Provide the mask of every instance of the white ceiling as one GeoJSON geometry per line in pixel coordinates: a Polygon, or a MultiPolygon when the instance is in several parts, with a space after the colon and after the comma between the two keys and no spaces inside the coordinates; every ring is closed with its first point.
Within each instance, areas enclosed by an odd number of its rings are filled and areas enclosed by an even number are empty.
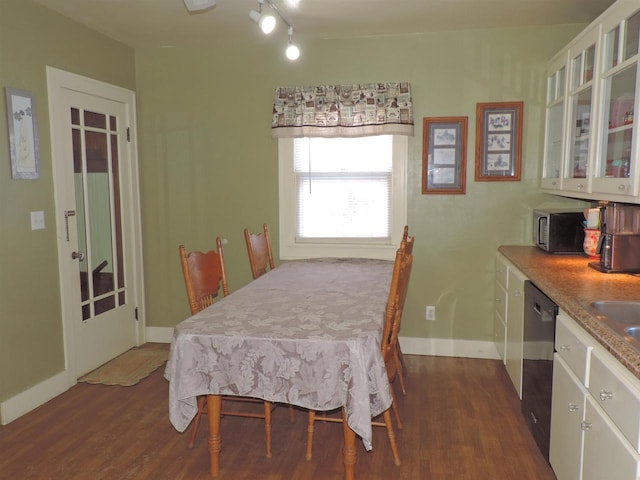
{"type": "MultiPolygon", "coordinates": [[[[480,28],[509,27],[575,23],[590,23],[615,0],[275,0],[283,14],[293,25],[296,43],[303,44],[305,39],[400,34],[480,28]]],[[[251,40],[252,36],[259,36],[256,26],[249,21],[248,12],[257,8],[257,0],[218,0],[215,7],[200,13],[189,13],[182,0],[31,0],[131,46],[166,46],[197,42],[214,42],[232,36],[239,40],[251,40]]],[[[279,35],[286,35],[286,29],[281,26],[279,35]]]]}

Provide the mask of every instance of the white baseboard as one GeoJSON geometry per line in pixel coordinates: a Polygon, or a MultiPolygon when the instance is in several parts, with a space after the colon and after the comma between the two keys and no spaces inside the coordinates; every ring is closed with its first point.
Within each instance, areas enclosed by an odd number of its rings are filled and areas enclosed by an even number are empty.
{"type": "Polygon", "coordinates": [[[404,354],[460,357],[486,359],[498,359],[500,358],[494,343],[490,341],[480,341],[447,339],[425,338],[419,337],[399,337],[401,348],[404,354]]]}
{"type": "Polygon", "coordinates": [[[174,329],[173,327],[151,327],[147,326],[145,330],[146,337],[146,341],[153,343],[171,343],[173,335],[174,329]]]}
{"type": "Polygon", "coordinates": [[[68,373],[64,371],[26,390],[15,396],[8,399],[0,404],[0,424],[5,425],[20,417],[59,395],[67,390],[77,382],[70,380],[68,373]]]}

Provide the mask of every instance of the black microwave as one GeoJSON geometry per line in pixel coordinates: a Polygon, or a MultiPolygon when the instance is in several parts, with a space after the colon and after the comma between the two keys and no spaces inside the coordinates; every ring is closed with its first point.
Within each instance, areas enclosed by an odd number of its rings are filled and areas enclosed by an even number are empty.
{"type": "Polygon", "coordinates": [[[585,219],[583,210],[558,210],[541,209],[533,211],[533,240],[535,245],[549,253],[563,254],[584,253],[584,225],[585,219]]]}

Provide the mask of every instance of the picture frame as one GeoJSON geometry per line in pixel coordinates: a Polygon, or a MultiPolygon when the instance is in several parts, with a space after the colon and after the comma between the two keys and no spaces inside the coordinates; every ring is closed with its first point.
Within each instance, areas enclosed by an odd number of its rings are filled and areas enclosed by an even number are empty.
{"type": "Polygon", "coordinates": [[[466,194],[467,129],[468,125],[468,117],[457,116],[453,117],[423,117],[423,151],[422,194],[466,194]]]}
{"type": "Polygon", "coordinates": [[[40,160],[39,143],[37,128],[35,102],[33,94],[30,92],[9,87],[5,87],[7,117],[12,179],[39,179],[39,164],[40,160]]]}
{"type": "Polygon", "coordinates": [[[523,101],[514,102],[478,103],[476,107],[476,136],[475,181],[520,181],[521,175],[522,138],[523,114],[523,101]]]}

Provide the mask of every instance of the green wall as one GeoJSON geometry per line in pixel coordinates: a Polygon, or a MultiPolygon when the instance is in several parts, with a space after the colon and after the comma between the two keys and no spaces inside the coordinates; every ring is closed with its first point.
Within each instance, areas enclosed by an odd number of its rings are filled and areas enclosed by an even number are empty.
{"type": "Polygon", "coordinates": [[[229,240],[225,250],[232,291],[250,280],[249,267],[242,234],[243,228],[258,229],[264,220],[269,223],[277,251],[278,233],[277,142],[271,138],[270,127],[273,88],[282,85],[392,81],[411,81],[416,125],[409,146],[408,222],[416,240],[412,278],[401,335],[491,341],[493,314],[493,260],[497,245],[530,243],[530,209],[549,199],[538,191],[539,166],[542,152],[545,90],[545,63],[582,28],[578,25],[547,28],[499,29],[396,36],[306,41],[300,60],[293,64],[284,59],[277,39],[257,45],[193,45],[186,48],[136,49],[136,61],[142,179],[143,221],[148,324],[169,327],[189,315],[176,248],[182,242],[190,249],[212,248],[217,235],[229,240]],[[475,114],[476,102],[524,100],[524,142],[522,178],[520,182],[474,182],[475,114]],[[469,116],[466,195],[422,195],[420,186],[422,165],[422,117],[469,116]],[[436,321],[427,323],[424,319],[424,305],[436,305],[436,321]]]}
{"type": "Polygon", "coordinates": [[[48,65],[135,90],[134,53],[132,49],[98,34],[26,0],[0,0],[0,85],[31,91],[35,95],[36,118],[39,131],[40,159],[40,178],[36,180],[11,180],[8,135],[3,88],[0,121],[0,292],[0,402],[64,370],[64,351],[57,255],[48,104],[45,67],[48,65]],[[46,229],[32,231],[30,225],[30,211],[45,211],[46,229]]]}

